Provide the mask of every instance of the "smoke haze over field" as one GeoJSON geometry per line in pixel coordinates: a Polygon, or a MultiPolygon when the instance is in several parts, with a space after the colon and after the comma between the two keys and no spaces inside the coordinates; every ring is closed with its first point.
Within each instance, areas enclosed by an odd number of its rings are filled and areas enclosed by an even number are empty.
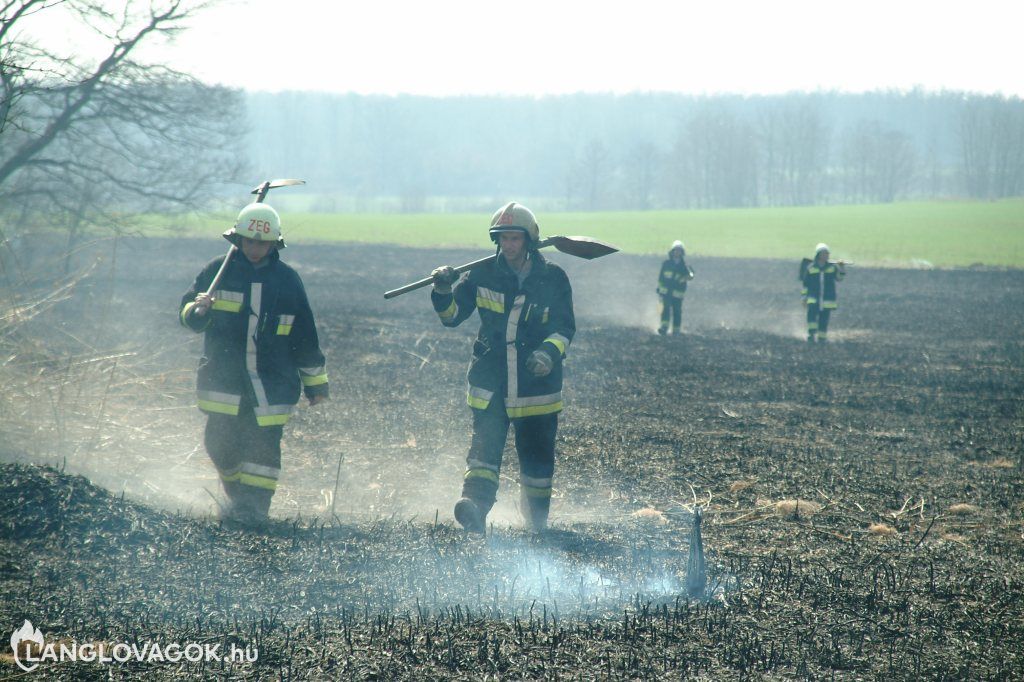
{"type": "MultiPolygon", "coordinates": [[[[274,516],[329,518],[332,512],[351,520],[388,517],[450,520],[469,442],[470,418],[464,402],[465,372],[477,324],[474,317],[456,330],[441,329],[423,290],[389,301],[343,296],[368,275],[381,292],[442,262],[460,263],[479,256],[476,251],[400,251],[391,268],[367,274],[359,268],[362,253],[383,253],[387,247],[331,246],[342,260],[321,258],[324,249],[296,244],[283,255],[304,277],[326,346],[334,399],[316,408],[301,406],[286,429],[281,486],[273,505],[274,516]],[[412,377],[430,387],[429,394],[402,390],[403,383],[412,377]],[[353,372],[372,378],[353,384],[353,372]]],[[[24,393],[9,421],[8,458],[55,464],[85,475],[104,487],[162,507],[203,515],[216,514],[219,482],[201,444],[204,419],[194,406],[194,371],[202,350],[201,337],[179,327],[176,317],[178,299],[202,264],[219,253],[217,241],[177,242],[178,248],[167,250],[161,240],[125,241],[118,262],[105,259],[67,302],[59,304],[24,331],[50,338],[53,350],[69,354],[53,380],[41,383],[29,373],[10,383],[10,393],[24,393]],[[159,252],[164,263],[156,270],[144,263],[159,252]]],[[[591,263],[553,252],[550,257],[567,269],[572,282],[580,334],[570,353],[568,393],[571,405],[577,390],[573,376],[610,371],[589,337],[592,327],[633,327],[652,334],[658,320],[657,275],[662,258],[615,254],[591,263]]],[[[697,274],[684,305],[684,331],[697,334],[734,329],[797,337],[801,320],[792,263],[773,264],[775,284],[765,290],[765,306],[751,310],[735,300],[751,287],[748,272],[766,267],[752,262],[697,258],[690,261],[697,274]]],[[[624,518],[621,506],[611,502],[618,482],[596,476],[587,490],[556,498],[554,515],[576,522],[603,522],[624,518]]],[[[499,526],[519,526],[518,475],[514,450],[507,450],[499,500],[491,520],[499,526]]],[[[578,417],[571,406],[562,421],[570,427],[578,417]]]]}
{"type": "MultiPolygon", "coordinates": [[[[796,265],[772,261],[773,280],[763,288],[763,304],[753,309],[739,301],[751,285],[750,276],[756,262],[759,270],[766,262],[731,259],[688,257],[687,262],[696,273],[683,302],[683,329],[687,332],[705,332],[715,330],[740,330],[757,331],[789,337],[803,337],[805,321],[799,298],[800,284],[795,277],[796,265]]],[[[577,312],[586,322],[653,330],[657,328],[660,312],[660,301],[655,292],[660,265],[667,255],[664,257],[616,254],[596,267],[565,257],[553,256],[566,268],[573,280],[577,312]],[[593,271],[600,268],[600,276],[595,277],[593,271]]]]}
{"type": "MultiPolygon", "coordinates": [[[[329,517],[332,510],[344,519],[388,517],[450,520],[469,442],[470,420],[464,400],[465,372],[477,324],[474,317],[455,331],[441,328],[423,290],[385,302],[379,294],[442,263],[461,263],[480,256],[476,250],[415,250],[359,245],[310,246],[296,243],[283,254],[304,277],[326,346],[334,399],[323,407],[300,409],[286,430],[282,484],[272,510],[277,517],[329,517]],[[373,258],[385,266],[368,272],[364,263],[373,258]]],[[[182,329],[175,318],[179,297],[204,262],[220,253],[215,239],[196,241],[133,240],[122,243],[116,264],[107,257],[67,300],[30,323],[22,333],[47,339],[56,360],[27,347],[6,365],[12,370],[35,351],[46,381],[33,371],[11,374],[7,394],[20,397],[6,408],[7,458],[61,464],[111,489],[151,503],[200,515],[215,513],[220,482],[201,445],[203,418],[194,407],[194,374],[202,339],[182,329]]],[[[803,318],[795,263],[694,257],[688,260],[696,273],[684,303],[684,336],[664,340],[686,365],[694,362],[686,348],[716,335],[743,332],[757,338],[803,339],[803,318]]],[[[583,385],[593,377],[612,376],[619,366],[593,340],[601,330],[634,329],[651,339],[658,322],[657,273],[663,257],[616,254],[591,262],[552,252],[550,258],[565,267],[573,284],[579,332],[568,359],[566,430],[588,418],[574,407],[589,400],[583,385]]],[[[833,335],[840,342],[885,333],[907,333],[900,328],[878,330],[871,318],[890,294],[865,294],[864,285],[881,282],[882,291],[896,290],[909,272],[853,268],[842,288],[858,295],[844,296],[833,335]]],[[[573,521],[606,521],[623,518],[623,507],[614,500],[618,480],[595,471],[585,487],[555,499],[555,513],[573,521]]],[[[516,461],[509,450],[494,520],[499,526],[519,524],[516,461]]],[[[923,280],[954,277],[953,273],[915,271],[913,277],[923,280]]],[[[556,492],[565,484],[555,473],[556,492]]]]}

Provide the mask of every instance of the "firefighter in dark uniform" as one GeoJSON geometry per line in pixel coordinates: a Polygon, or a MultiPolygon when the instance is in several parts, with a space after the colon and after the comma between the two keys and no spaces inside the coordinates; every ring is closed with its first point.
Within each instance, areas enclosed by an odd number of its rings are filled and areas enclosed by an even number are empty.
{"type": "Polygon", "coordinates": [[[678,334],[681,330],[681,323],[682,305],[689,281],[695,278],[691,268],[685,263],[685,248],[682,241],[677,240],[672,243],[668,258],[662,265],[659,275],[657,292],[661,299],[661,322],[658,330],[658,334],[665,335],[668,331],[671,320],[672,334],[678,334]]]}
{"type": "Polygon", "coordinates": [[[807,315],[807,342],[826,343],[830,316],[837,306],[836,283],[845,277],[845,269],[843,260],[835,262],[829,261],[829,247],[823,243],[816,245],[815,257],[811,260],[806,258],[801,262],[800,275],[803,285],[802,293],[807,315]]]}
{"type": "Polygon", "coordinates": [[[219,474],[228,502],[223,511],[226,518],[249,524],[265,522],[280,473],[282,432],[303,390],[311,406],[328,398],[328,379],[313,316],[302,281],[296,271],[280,260],[279,249],[284,248],[278,213],[265,203],[252,203],[241,211],[234,227],[224,233],[224,237],[237,247],[213,295],[205,294],[225,258],[214,259],[201,271],[181,301],[179,313],[181,324],[204,336],[204,351],[197,373],[198,408],[208,415],[204,445],[219,474]]]}
{"type": "Polygon", "coordinates": [[[520,471],[522,511],[527,527],[540,532],[546,528],[551,500],[558,415],[564,405],[561,397],[564,358],[576,330],[570,283],[563,269],[547,260],[538,252],[539,228],[532,211],[512,201],[495,212],[488,234],[499,247],[496,259],[469,272],[456,283],[455,270],[448,265],[433,270],[432,304],[444,326],[457,327],[477,309],[481,321],[468,374],[468,403],[473,413],[473,431],[461,496],[454,509],[455,518],[468,532],[485,533],[487,515],[495,502],[504,447],[510,423],[514,431],[520,471]]]}

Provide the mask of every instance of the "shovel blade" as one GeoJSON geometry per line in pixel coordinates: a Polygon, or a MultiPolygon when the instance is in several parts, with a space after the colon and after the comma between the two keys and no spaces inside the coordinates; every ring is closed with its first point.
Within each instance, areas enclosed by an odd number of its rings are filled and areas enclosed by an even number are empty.
{"type": "Polygon", "coordinates": [[[553,236],[543,240],[561,252],[578,257],[590,260],[617,252],[618,248],[592,238],[583,236],[553,236]]]}

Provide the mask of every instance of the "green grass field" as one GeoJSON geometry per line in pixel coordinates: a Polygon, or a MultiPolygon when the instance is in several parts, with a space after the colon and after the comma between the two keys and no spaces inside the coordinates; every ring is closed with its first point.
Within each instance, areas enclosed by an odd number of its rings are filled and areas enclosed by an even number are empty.
{"type": "MultiPolygon", "coordinates": [[[[1024,267],[1024,198],[989,202],[930,202],[871,205],[676,211],[568,213],[539,213],[542,235],[586,235],[614,244],[627,253],[664,254],[673,240],[681,239],[686,243],[688,255],[793,259],[811,254],[816,243],[823,241],[831,246],[833,259],[844,258],[864,265],[953,267],[980,264],[991,266],[1024,267]]],[[[489,214],[340,214],[286,213],[283,217],[285,237],[295,242],[348,241],[371,243],[390,243],[420,247],[477,247],[488,250],[487,229],[489,214]]],[[[222,216],[215,227],[189,219],[189,232],[217,235],[234,217],[222,216]]],[[[146,233],[159,234],[161,230],[150,230],[146,233]]]]}

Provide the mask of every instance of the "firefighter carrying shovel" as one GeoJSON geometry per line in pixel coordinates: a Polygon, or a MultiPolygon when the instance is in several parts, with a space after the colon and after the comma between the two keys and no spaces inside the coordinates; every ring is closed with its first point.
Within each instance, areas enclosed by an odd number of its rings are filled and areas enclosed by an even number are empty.
{"type": "Polygon", "coordinates": [[[449,265],[433,270],[432,304],[444,326],[457,327],[477,309],[481,322],[468,375],[468,403],[473,413],[473,431],[461,496],[454,509],[455,519],[469,532],[484,534],[488,512],[496,501],[503,450],[510,424],[514,429],[520,472],[523,517],[528,527],[539,532],[546,528],[551,498],[558,414],[562,409],[562,363],[576,330],[570,282],[563,269],[547,261],[539,252],[539,228],[532,211],[513,201],[495,212],[488,233],[499,249],[496,258],[471,270],[456,283],[457,270],[449,265]]]}
{"type": "MultiPolygon", "coordinates": [[[[247,524],[265,522],[281,469],[281,435],[302,390],[312,406],[328,398],[328,379],[313,316],[302,281],[296,271],[280,260],[279,250],[285,247],[277,211],[260,201],[273,184],[265,183],[259,199],[241,210],[234,226],[222,235],[233,245],[226,256],[213,260],[201,271],[181,300],[179,312],[181,324],[204,336],[204,352],[197,371],[198,406],[208,416],[203,443],[219,474],[228,503],[223,510],[224,517],[247,524]]],[[[300,181],[274,181],[295,184],[300,181]]]]}

